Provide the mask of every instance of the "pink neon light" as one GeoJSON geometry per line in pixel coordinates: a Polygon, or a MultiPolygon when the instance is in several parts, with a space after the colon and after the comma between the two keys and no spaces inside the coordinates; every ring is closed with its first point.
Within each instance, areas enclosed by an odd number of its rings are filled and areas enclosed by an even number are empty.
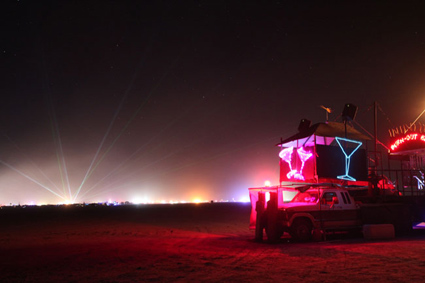
{"type": "Polygon", "coordinates": [[[284,149],[279,153],[279,157],[288,163],[290,171],[286,175],[288,179],[305,180],[305,178],[302,173],[305,163],[313,154],[311,152],[307,151],[302,147],[298,148],[297,151],[298,156],[300,159],[302,163],[300,170],[292,169],[292,161],[293,147],[289,147],[289,148],[284,149]]]}
{"type": "Polygon", "coordinates": [[[289,147],[285,149],[284,149],[279,153],[279,157],[283,160],[288,163],[291,172],[292,170],[292,157],[293,147],[289,147]]]}
{"type": "Polygon", "coordinates": [[[420,141],[425,142],[425,136],[424,134],[420,135],[417,133],[410,133],[412,134],[408,134],[403,137],[396,140],[390,147],[392,151],[396,150],[399,146],[406,142],[413,141],[420,141]]]}
{"type": "Polygon", "coordinates": [[[313,154],[311,152],[305,151],[303,147],[302,147],[297,150],[297,152],[299,157],[302,162],[302,166],[301,166],[299,174],[301,175],[303,181],[305,179],[303,175],[302,176],[302,171],[304,167],[305,163],[313,154]]]}

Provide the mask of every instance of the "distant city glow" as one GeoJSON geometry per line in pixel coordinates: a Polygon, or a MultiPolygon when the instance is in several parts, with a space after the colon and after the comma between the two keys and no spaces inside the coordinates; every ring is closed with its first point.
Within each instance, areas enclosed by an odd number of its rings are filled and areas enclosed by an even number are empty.
{"type": "MultiPolygon", "coordinates": [[[[179,200],[181,201],[174,200],[148,201],[127,201],[123,202],[117,201],[97,201],[90,203],[73,203],[69,202],[65,203],[63,202],[54,204],[44,203],[40,202],[40,203],[31,202],[27,203],[16,203],[0,204],[0,206],[16,206],[14,207],[23,206],[35,206],[58,205],[80,205],[78,206],[91,204],[100,205],[114,206],[123,205],[146,205],[161,204],[166,205],[173,204],[171,205],[178,204],[188,204],[192,203],[196,204],[207,203],[227,203],[231,202],[238,203],[249,203],[250,201],[249,196],[242,196],[238,198],[233,198],[230,200],[223,199],[217,200],[210,200],[194,199],[193,201],[179,200]]],[[[270,194],[266,191],[266,201],[270,200],[270,194]]]]}
{"type": "Polygon", "coordinates": [[[425,222],[423,222],[416,224],[415,227],[421,228],[425,228],[425,222]]]}
{"type": "Polygon", "coordinates": [[[248,195],[246,196],[244,196],[239,199],[239,202],[249,203],[250,201],[250,199],[248,195]]]}

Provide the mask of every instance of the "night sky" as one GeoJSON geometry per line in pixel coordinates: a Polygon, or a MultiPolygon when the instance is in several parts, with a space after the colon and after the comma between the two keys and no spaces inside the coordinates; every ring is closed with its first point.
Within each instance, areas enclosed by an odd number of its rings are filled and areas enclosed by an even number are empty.
{"type": "Polygon", "coordinates": [[[64,202],[125,201],[238,200],[248,196],[247,188],[263,185],[265,180],[278,184],[278,142],[296,133],[299,122],[304,117],[316,123],[325,121],[325,112],[320,105],[332,108],[329,120],[338,120],[345,102],[359,106],[356,122],[373,134],[373,102],[378,101],[379,138],[386,144],[390,127],[411,123],[425,108],[425,1],[334,1],[281,1],[260,5],[253,1],[171,1],[21,1],[2,3],[1,71],[0,152],[0,204],[19,203],[57,203],[64,202]]]}

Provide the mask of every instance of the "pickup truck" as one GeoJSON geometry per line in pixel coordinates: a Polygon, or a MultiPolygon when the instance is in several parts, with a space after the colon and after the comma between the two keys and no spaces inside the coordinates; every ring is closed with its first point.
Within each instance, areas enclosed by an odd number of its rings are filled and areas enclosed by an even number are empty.
{"type": "Polygon", "coordinates": [[[276,241],[286,232],[290,234],[292,238],[298,241],[310,241],[314,235],[320,235],[331,230],[349,230],[356,229],[361,230],[363,224],[370,223],[374,224],[387,223],[404,223],[409,221],[409,214],[405,212],[407,206],[399,205],[378,204],[368,205],[357,202],[350,194],[349,190],[336,184],[312,184],[296,188],[290,187],[250,188],[250,195],[252,207],[250,228],[256,230],[256,239],[262,239],[262,233],[265,228],[268,241],[272,242],[276,241]],[[401,214],[406,216],[402,219],[395,219],[401,214]],[[296,191],[295,196],[289,193],[296,191]]]}

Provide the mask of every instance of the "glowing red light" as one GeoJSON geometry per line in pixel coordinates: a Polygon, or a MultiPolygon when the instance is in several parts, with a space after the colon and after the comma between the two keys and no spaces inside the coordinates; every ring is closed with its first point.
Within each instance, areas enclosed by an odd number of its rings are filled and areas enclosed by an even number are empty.
{"type": "Polygon", "coordinates": [[[413,141],[418,141],[425,142],[425,134],[411,133],[397,139],[390,147],[392,151],[394,151],[399,148],[402,144],[413,141]]]}
{"type": "Polygon", "coordinates": [[[302,176],[302,171],[304,167],[305,163],[313,154],[311,152],[305,151],[303,147],[302,147],[297,150],[297,152],[299,157],[302,162],[302,163],[299,174],[302,178],[303,181],[305,179],[303,175],[302,176]]]}

